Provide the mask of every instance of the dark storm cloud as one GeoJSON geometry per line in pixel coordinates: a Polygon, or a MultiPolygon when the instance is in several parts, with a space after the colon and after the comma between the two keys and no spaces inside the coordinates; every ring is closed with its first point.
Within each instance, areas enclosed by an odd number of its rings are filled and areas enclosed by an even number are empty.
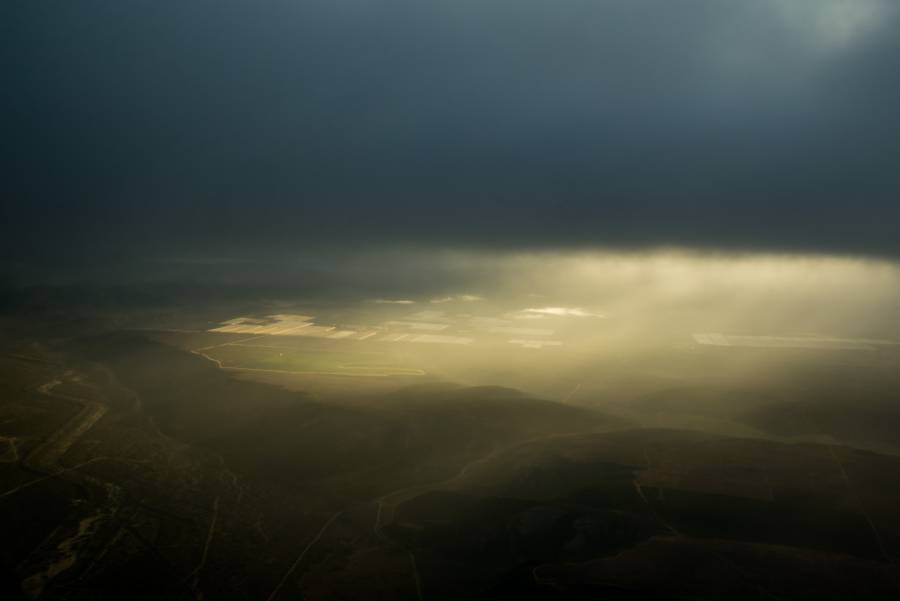
{"type": "Polygon", "coordinates": [[[8,3],[3,10],[4,252],[13,262],[81,260],[86,257],[239,256],[276,251],[299,251],[319,245],[411,244],[524,248],[565,246],[636,247],[664,245],[886,254],[900,253],[898,193],[900,189],[900,9],[889,0],[620,1],[578,0],[327,0],[244,2],[181,2],[8,3]]]}

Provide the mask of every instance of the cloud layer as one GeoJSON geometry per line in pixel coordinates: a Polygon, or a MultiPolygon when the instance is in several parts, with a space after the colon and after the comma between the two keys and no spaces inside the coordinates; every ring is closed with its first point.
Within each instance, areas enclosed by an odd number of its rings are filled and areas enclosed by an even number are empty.
{"type": "Polygon", "coordinates": [[[254,2],[69,4],[51,9],[26,2],[3,8],[4,150],[4,253],[16,261],[105,256],[241,256],[261,252],[302,252],[320,246],[414,245],[500,247],[518,249],[569,247],[632,248],[663,246],[892,255],[899,253],[900,187],[900,4],[879,0],[654,1],[522,0],[325,0],[254,2]]]}

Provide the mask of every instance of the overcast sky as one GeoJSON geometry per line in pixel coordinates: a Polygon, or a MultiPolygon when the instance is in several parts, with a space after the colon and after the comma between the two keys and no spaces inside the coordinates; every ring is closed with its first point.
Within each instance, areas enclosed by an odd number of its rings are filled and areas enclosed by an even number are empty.
{"type": "Polygon", "coordinates": [[[307,254],[324,245],[356,249],[402,245],[512,249],[688,247],[897,256],[900,248],[900,3],[892,0],[309,0],[153,2],[5,2],[0,12],[3,153],[2,250],[9,265],[74,263],[102,258],[233,258],[261,253],[307,254]]]}

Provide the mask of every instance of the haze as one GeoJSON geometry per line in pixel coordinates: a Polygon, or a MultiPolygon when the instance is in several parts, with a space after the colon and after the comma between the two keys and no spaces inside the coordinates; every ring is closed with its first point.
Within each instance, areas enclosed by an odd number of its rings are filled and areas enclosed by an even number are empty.
{"type": "Polygon", "coordinates": [[[65,4],[7,2],[0,10],[0,120],[3,169],[0,209],[0,593],[3,599],[455,600],[460,599],[900,599],[900,129],[900,4],[887,0],[429,0],[200,1],[65,4]]]}

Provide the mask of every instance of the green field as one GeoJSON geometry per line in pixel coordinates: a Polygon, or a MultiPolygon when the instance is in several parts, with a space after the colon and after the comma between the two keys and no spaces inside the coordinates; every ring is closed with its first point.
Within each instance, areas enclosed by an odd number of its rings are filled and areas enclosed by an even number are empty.
{"type": "Polygon", "coordinates": [[[384,377],[391,376],[415,376],[426,375],[422,369],[402,364],[398,357],[387,353],[341,351],[297,350],[256,346],[226,345],[207,350],[206,355],[220,362],[223,368],[247,370],[265,370],[296,373],[310,373],[336,375],[384,377]]]}

